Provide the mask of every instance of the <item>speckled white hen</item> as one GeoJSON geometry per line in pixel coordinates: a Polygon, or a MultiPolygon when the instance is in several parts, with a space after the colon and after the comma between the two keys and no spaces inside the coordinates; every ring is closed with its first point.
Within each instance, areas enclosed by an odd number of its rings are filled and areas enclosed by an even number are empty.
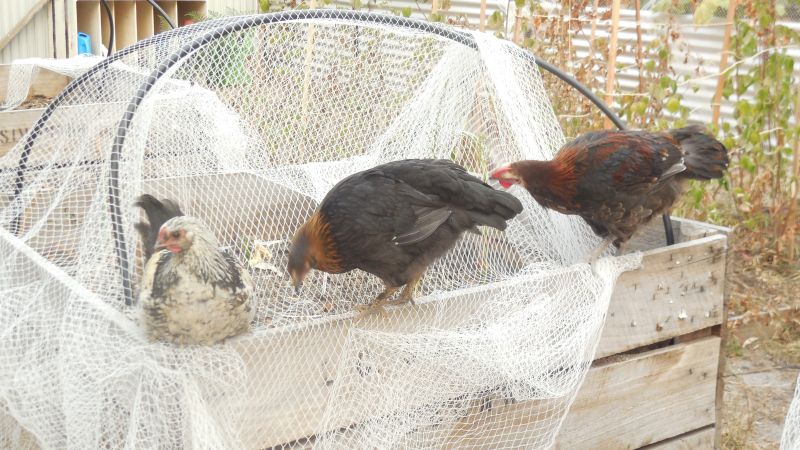
{"type": "Polygon", "coordinates": [[[217,238],[200,220],[183,214],[177,204],[169,200],[160,201],[149,195],[142,195],[135,204],[145,210],[149,223],[139,223],[135,226],[142,236],[147,261],[144,270],[140,295],[141,320],[151,341],[162,341],[180,345],[212,345],[248,331],[255,312],[252,302],[253,283],[250,274],[229,252],[220,249],[217,238]]]}

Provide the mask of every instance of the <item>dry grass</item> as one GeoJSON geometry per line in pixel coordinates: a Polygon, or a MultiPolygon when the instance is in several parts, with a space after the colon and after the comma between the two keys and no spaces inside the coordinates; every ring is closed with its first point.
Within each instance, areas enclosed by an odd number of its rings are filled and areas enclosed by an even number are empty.
{"type": "Polygon", "coordinates": [[[729,317],[737,319],[730,323],[730,331],[727,346],[727,363],[725,373],[725,392],[722,425],[722,449],[778,449],[785,415],[792,398],[800,360],[800,303],[799,299],[800,283],[796,265],[773,266],[752,252],[747,236],[734,236],[729,279],[731,290],[729,301],[729,317]]]}

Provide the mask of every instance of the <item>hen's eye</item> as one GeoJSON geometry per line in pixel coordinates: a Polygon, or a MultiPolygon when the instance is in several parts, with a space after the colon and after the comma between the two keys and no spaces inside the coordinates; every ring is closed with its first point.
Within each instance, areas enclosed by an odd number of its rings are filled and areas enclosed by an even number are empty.
{"type": "Polygon", "coordinates": [[[172,237],[175,238],[179,238],[180,236],[180,232],[178,231],[173,231],[171,234],[172,237]]]}

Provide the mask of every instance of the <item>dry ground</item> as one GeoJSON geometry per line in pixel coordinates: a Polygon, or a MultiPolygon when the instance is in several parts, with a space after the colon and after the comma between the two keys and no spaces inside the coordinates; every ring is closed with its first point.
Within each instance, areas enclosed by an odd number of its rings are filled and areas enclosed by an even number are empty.
{"type": "Polygon", "coordinates": [[[731,286],[729,305],[730,332],[727,344],[722,428],[724,449],[778,449],[785,416],[793,395],[800,363],[800,264],[777,268],[754,264],[753,256],[746,251],[734,249],[729,260],[733,265],[729,274],[731,286]]]}

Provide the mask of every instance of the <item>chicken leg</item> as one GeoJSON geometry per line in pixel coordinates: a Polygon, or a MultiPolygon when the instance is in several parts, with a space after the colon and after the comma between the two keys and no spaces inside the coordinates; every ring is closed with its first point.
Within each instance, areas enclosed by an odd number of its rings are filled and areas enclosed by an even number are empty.
{"type": "Polygon", "coordinates": [[[386,313],[384,306],[388,303],[388,299],[400,288],[399,286],[395,287],[386,286],[384,290],[377,296],[373,302],[367,305],[356,305],[355,308],[359,313],[357,317],[359,319],[370,315],[374,313],[378,313],[384,317],[386,313]]]}
{"type": "Polygon", "coordinates": [[[401,293],[399,299],[393,304],[401,305],[409,302],[413,305],[415,304],[413,298],[415,290],[421,280],[424,272],[414,276],[405,286],[401,293]]]}

